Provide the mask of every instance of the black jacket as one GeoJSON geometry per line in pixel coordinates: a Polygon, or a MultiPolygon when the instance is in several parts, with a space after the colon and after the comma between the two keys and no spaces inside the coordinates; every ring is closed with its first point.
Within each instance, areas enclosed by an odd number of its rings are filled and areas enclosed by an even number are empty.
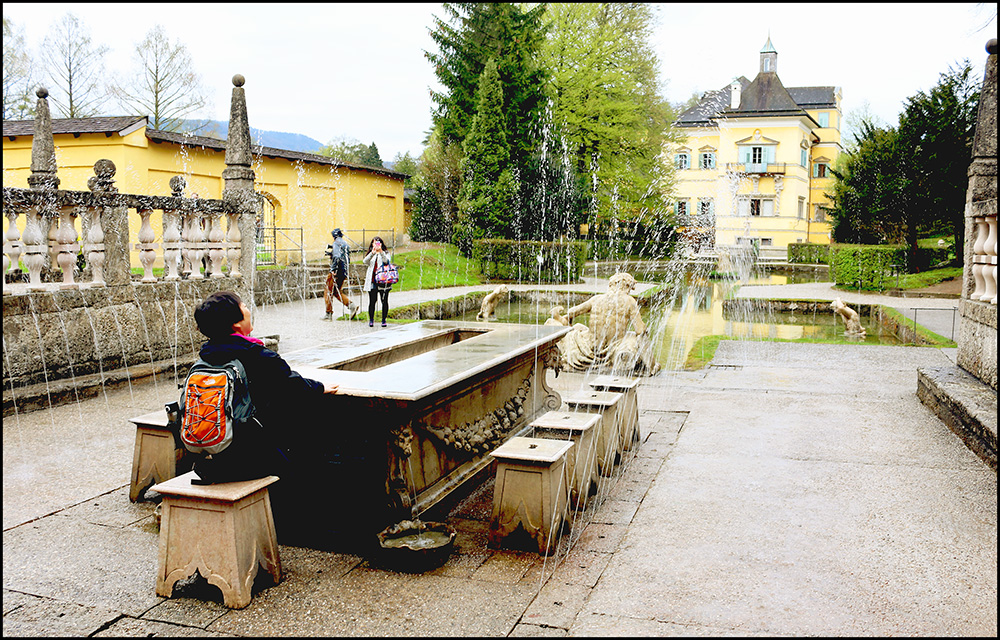
{"type": "Polygon", "coordinates": [[[196,463],[196,470],[205,480],[224,481],[287,473],[287,465],[295,454],[288,447],[308,446],[307,425],[313,422],[309,417],[316,408],[324,390],[323,383],[303,377],[295,371],[275,352],[239,336],[232,335],[209,340],[201,348],[200,357],[210,364],[219,365],[233,359],[241,360],[248,378],[248,389],[256,411],[255,415],[260,425],[247,425],[234,432],[233,441],[227,449],[209,460],[196,463]]]}

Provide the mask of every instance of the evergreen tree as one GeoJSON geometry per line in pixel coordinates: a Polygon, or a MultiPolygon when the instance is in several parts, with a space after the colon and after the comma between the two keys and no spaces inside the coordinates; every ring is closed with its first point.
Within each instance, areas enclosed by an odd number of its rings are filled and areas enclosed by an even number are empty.
{"type": "MultiPolygon", "coordinates": [[[[906,147],[911,150],[909,157],[912,177],[909,196],[910,214],[922,233],[951,232],[959,244],[964,234],[964,211],[980,92],[971,76],[972,68],[967,59],[958,67],[941,74],[938,84],[928,92],[921,91],[908,99],[900,118],[899,133],[906,147]]],[[[958,262],[962,262],[962,252],[957,251],[958,262]]]]}
{"type": "Polygon", "coordinates": [[[544,37],[542,22],[545,4],[526,10],[520,5],[508,3],[446,3],[442,6],[449,16],[447,21],[435,17],[431,35],[440,52],[424,52],[434,66],[436,75],[447,91],[432,94],[436,106],[434,120],[446,142],[462,142],[468,134],[476,107],[476,94],[480,77],[489,58],[494,59],[503,89],[503,115],[512,159],[518,165],[522,164],[535,148],[539,122],[544,104],[545,74],[538,61],[544,37]]]}
{"type": "Polygon", "coordinates": [[[362,145],[359,151],[357,162],[366,166],[385,168],[379,154],[376,144],[373,142],[368,147],[362,145]]]}
{"type": "Polygon", "coordinates": [[[829,212],[832,219],[834,241],[842,243],[875,244],[915,244],[915,227],[909,224],[907,212],[910,181],[907,175],[907,152],[898,131],[891,127],[878,127],[866,121],[861,121],[855,142],[856,151],[848,155],[841,169],[832,169],[836,179],[833,189],[834,208],[829,212]]]}
{"type": "Polygon", "coordinates": [[[503,89],[495,61],[489,59],[480,79],[476,112],[468,134],[463,144],[464,158],[461,165],[463,180],[459,193],[460,228],[457,232],[458,244],[466,253],[471,247],[471,239],[482,237],[512,238],[514,230],[513,223],[517,209],[517,183],[511,172],[510,163],[511,158],[503,114],[503,89]]]}

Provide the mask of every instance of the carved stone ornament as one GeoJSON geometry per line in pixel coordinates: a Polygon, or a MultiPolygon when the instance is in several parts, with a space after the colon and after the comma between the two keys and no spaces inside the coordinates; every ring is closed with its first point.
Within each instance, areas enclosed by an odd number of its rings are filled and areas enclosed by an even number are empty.
{"type": "Polygon", "coordinates": [[[524,379],[513,396],[503,402],[501,406],[475,421],[467,422],[460,426],[452,427],[438,427],[422,423],[419,426],[449,448],[461,455],[475,454],[480,455],[492,450],[505,440],[524,412],[524,403],[530,394],[532,377],[534,372],[534,367],[528,377],[524,379]]]}

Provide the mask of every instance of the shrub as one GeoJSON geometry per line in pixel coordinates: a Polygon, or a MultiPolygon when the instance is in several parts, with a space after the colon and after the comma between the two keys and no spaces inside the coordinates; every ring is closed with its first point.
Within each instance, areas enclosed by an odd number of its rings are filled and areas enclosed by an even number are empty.
{"type": "Polygon", "coordinates": [[[589,250],[588,243],[579,241],[548,242],[534,241],[521,241],[498,239],[482,239],[474,241],[472,255],[473,260],[477,261],[482,275],[487,278],[497,280],[525,280],[545,282],[578,282],[589,250]]]}
{"type": "Polygon", "coordinates": [[[838,286],[865,290],[880,291],[890,288],[894,283],[893,277],[897,269],[903,269],[906,264],[906,249],[901,245],[861,245],[835,244],[831,245],[829,262],[831,279],[838,286]]]}
{"type": "Polygon", "coordinates": [[[802,264],[828,264],[831,244],[803,243],[790,243],[788,246],[788,262],[802,264]]]}

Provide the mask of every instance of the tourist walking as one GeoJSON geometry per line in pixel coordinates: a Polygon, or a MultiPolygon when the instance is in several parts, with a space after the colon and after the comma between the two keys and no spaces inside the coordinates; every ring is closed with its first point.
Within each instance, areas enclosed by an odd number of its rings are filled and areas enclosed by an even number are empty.
{"type": "Polygon", "coordinates": [[[324,291],[325,313],[324,320],[332,320],[333,300],[335,298],[341,301],[349,309],[351,319],[355,319],[360,307],[349,299],[343,291],[343,285],[348,275],[349,259],[349,247],[343,237],[343,231],[339,228],[334,228],[331,233],[334,239],[334,243],[328,246],[327,254],[331,259],[329,272],[327,276],[324,291]]]}
{"type": "Polygon", "coordinates": [[[375,275],[380,266],[391,264],[391,255],[379,236],[375,236],[370,243],[368,252],[364,259],[366,267],[365,281],[362,288],[369,293],[369,301],[368,314],[370,327],[374,326],[376,299],[381,297],[381,327],[387,327],[388,299],[392,284],[380,284],[376,282],[375,275]]]}

